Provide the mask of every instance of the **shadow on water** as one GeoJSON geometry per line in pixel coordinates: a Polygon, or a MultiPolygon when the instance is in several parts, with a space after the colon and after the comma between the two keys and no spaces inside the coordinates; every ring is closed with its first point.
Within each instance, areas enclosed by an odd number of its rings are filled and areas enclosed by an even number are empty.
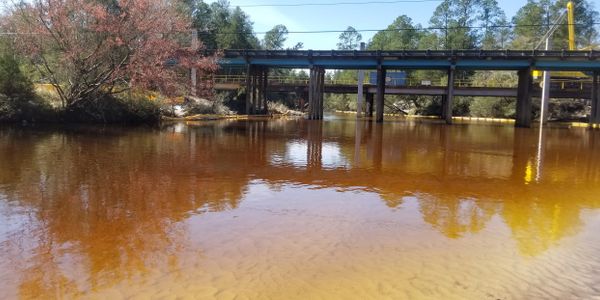
{"type": "Polygon", "coordinates": [[[600,209],[600,135],[596,131],[555,129],[533,130],[491,125],[466,125],[446,126],[438,124],[399,122],[380,124],[347,120],[306,121],[284,119],[268,121],[224,121],[167,125],[157,128],[109,128],[47,129],[0,128],[0,211],[10,231],[0,232],[0,248],[3,253],[2,267],[17,270],[26,275],[16,279],[22,296],[53,294],[57,285],[74,294],[103,287],[143,273],[157,263],[172,271],[180,269],[178,254],[189,243],[187,230],[179,224],[191,216],[237,210],[253,182],[316,188],[333,188],[340,192],[376,193],[388,209],[401,209],[408,197],[416,198],[422,220],[448,238],[455,239],[481,232],[494,216],[499,216],[508,227],[522,255],[538,256],[566,236],[575,235],[582,225],[581,214],[584,209],[600,209]],[[76,274],[87,274],[78,279],[65,276],[67,265],[77,265],[76,274]]]}

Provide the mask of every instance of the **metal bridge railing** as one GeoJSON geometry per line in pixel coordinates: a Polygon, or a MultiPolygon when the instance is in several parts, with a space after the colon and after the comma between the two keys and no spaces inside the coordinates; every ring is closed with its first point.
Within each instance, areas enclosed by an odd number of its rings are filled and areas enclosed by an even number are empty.
{"type": "Polygon", "coordinates": [[[223,53],[226,58],[241,57],[297,58],[308,57],[327,57],[325,58],[340,57],[373,58],[446,58],[450,57],[473,58],[516,58],[520,59],[525,58],[570,58],[593,59],[600,58],[600,51],[594,50],[578,51],[556,50],[405,50],[383,51],[328,50],[243,50],[227,49],[223,53]]]}
{"type": "MultiPolygon", "coordinates": [[[[468,87],[497,88],[517,88],[517,82],[491,82],[483,84],[470,79],[457,79],[454,86],[466,88],[468,87]]],[[[589,87],[592,83],[591,79],[580,79],[576,80],[570,79],[552,79],[551,85],[561,89],[572,89],[583,90],[589,87]]],[[[408,78],[403,86],[416,87],[431,86],[442,87],[446,86],[446,82],[445,78],[436,80],[432,80],[425,78],[408,78]]],[[[270,76],[268,80],[270,84],[281,85],[308,85],[310,80],[301,78],[284,76],[270,76]]],[[[215,75],[213,78],[215,84],[235,84],[244,85],[246,82],[246,75],[215,75]]],[[[358,85],[358,80],[347,80],[325,79],[325,85],[358,85]]],[[[365,85],[370,85],[367,79],[364,82],[365,85]]]]}

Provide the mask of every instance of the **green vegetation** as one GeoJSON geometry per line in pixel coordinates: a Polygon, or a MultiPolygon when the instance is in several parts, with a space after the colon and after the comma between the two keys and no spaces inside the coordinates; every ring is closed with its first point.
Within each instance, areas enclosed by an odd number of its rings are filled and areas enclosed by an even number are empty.
{"type": "Polygon", "coordinates": [[[6,122],[25,121],[47,120],[52,117],[52,110],[47,103],[43,102],[34,92],[32,83],[21,69],[20,64],[17,57],[8,41],[2,41],[0,45],[0,121],[6,122]]]}
{"type": "MultiPolygon", "coordinates": [[[[5,45],[0,54],[1,59],[2,101],[0,119],[7,121],[29,120],[34,121],[103,122],[154,122],[160,118],[162,99],[176,99],[189,89],[189,68],[195,68],[198,72],[201,87],[208,86],[205,79],[217,69],[216,56],[203,56],[189,47],[189,33],[184,40],[181,33],[188,30],[190,18],[169,1],[156,1],[134,0],[121,2],[109,1],[54,0],[16,3],[1,16],[0,28],[2,32],[17,32],[12,36],[5,36],[5,45]],[[24,69],[33,71],[24,74],[24,69]]],[[[200,94],[211,93],[209,89],[199,89],[200,94]]]]}
{"type": "MultiPolygon", "coordinates": [[[[500,9],[496,0],[445,0],[434,11],[427,28],[413,22],[411,18],[405,15],[399,16],[384,30],[377,33],[367,44],[368,50],[406,50],[429,49],[433,50],[454,49],[532,49],[566,7],[568,0],[528,0],[512,19],[512,24],[517,26],[511,27],[504,12],[500,9]]],[[[495,117],[512,118],[515,114],[515,100],[511,98],[471,97],[457,97],[454,102],[453,113],[458,116],[495,117]]],[[[581,49],[598,47],[599,35],[598,27],[594,25],[599,15],[590,0],[575,0],[575,8],[577,45],[581,49]]],[[[424,115],[438,115],[441,110],[441,101],[438,97],[416,96],[393,96],[389,95],[385,97],[386,103],[385,112],[390,113],[400,112],[424,115]]],[[[516,76],[514,72],[470,71],[458,71],[455,79],[464,84],[475,86],[500,86],[507,87],[516,86],[516,76]]],[[[586,104],[578,99],[559,101],[553,99],[550,105],[550,116],[555,119],[576,119],[585,114],[586,104]]],[[[423,80],[431,81],[433,85],[445,85],[447,76],[445,72],[438,71],[406,70],[408,80],[414,83],[423,80]]],[[[356,110],[356,95],[332,95],[326,95],[325,105],[328,110],[356,110]]],[[[357,49],[358,42],[349,42],[349,37],[354,41],[361,36],[350,27],[344,33],[340,34],[338,48],[343,50],[357,49]]],[[[567,27],[562,25],[553,38],[555,49],[568,49],[567,27]]],[[[345,70],[332,73],[331,79],[336,80],[357,79],[356,71],[345,70]]],[[[539,114],[539,103],[534,103],[534,114],[539,114]]]]}

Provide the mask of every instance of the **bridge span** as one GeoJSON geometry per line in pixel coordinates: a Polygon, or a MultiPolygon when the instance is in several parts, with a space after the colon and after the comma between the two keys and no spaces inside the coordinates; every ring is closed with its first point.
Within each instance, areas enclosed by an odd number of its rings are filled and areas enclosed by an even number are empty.
{"type": "MultiPolygon", "coordinates": [[[[517,98],[516,117],[516,127],[530,127],[532,120],[532,95],[537,92],[533,83],[532,70],[565,71],[579,71],[588,72],[592,78],[590,85],[580,93],[589,94],[592,108],[590,119],[590,124],[600,124],[599,86],[600,68],[600,51],[551,51],[529,50],[447,50],[433,51],[427,50],[405,51],[345,51],[281,50],[276,51],[262,50],[225,50],[219,64],[225,67],[245,67],[247,71],[244,85],[247,87],[246,108],[248,114],[266,111],[266,92],[276,87],[269,85],[268,72],[269,68],[303,68],[310,69],[310,75],[306,89],[309,103],[308,119],[323,119],[323,94],[333,89],[325,84],[325,69],[377,69],[377,85],[367,87],[367,102],[371,94],[375,96],[376,122],[383,122],[384,97],[385,93],[431,95],[442,95],[443,108],[442,117],[448,124],[452,124],[452,105],[454,96],[497,96],[517,98]],[[455,76],[457,70],[505,70],[516,71],[518,75],[518,83],[515,89],[467,88],[456,87],[455,76]],[[388,88],[385,83],[386,71],[395,70],[443,70],[448,73],[446,87],[399,88],[395,87],[388,88]]],[[[552,97],[568,94],[555,92],[552,97]]]]}

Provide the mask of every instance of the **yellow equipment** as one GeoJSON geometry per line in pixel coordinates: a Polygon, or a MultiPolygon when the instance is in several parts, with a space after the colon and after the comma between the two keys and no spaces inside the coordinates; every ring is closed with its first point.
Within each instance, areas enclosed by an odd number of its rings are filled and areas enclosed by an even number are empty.
{"type": "MultiPolygon", "coordinates": [[[[566,10],[568,33],[568,46],[570,51],[576,50],[575,39],[575,28],[574,5],[570,0],[567,4],[567,12],[566,10]]],[[[560,71],[556,72],[551,72],[551,80],[557,79],[561,81],[565,81],[569,79],[573,80],[580,79],[584,79],[589,78],[586,74],[582,72],[572,71],[560,71]]],[[[541,78],[543,72],[538,70],[534,70],[533,75],[534,79],[541,78]]],[[[554,24],[555,27],[549,31],[549,36],[553,33],[557,26],[564,17],[564,14],[559,17],[557,24],[554,24]]]]}
{"type": "Polygon", "coordinates": [[[569,46],[569,50],[575,50],[575,27],[574,10],[574,6],[572,1],[569,1],[567,5],[568,23],[568,32],[569,46]]]}

